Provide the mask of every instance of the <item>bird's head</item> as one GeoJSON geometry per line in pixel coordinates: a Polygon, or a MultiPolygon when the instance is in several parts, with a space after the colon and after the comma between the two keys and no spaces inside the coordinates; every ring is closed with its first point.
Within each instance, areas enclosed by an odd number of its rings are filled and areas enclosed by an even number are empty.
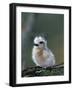
{"type": "Polygon", "coordinates": [[[34,39],[34,46],[37,48],[45,48],[47,46],[47,42],[44,37],[40,36],[36,36],[34,39]]]}

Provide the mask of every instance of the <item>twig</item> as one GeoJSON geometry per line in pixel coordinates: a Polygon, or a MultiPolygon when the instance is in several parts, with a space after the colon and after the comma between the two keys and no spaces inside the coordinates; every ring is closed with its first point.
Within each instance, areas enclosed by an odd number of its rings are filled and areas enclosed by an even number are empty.
{"type": "Polygon", "coordinates": [[[22,77],[27,76],[36,76],[37,73],[40,73],[41,70],[41,73],[44,69],[46,71],[47,70],[51,71],[55,69],[57,69],[61,68],[59,69],[64,68],[64,63],[60,63],[62,64],[59,64],[47,67],[48,68],[44,68],[37,66],[33,67],[29,67],[23,70],[22,73],[22,77]]]}

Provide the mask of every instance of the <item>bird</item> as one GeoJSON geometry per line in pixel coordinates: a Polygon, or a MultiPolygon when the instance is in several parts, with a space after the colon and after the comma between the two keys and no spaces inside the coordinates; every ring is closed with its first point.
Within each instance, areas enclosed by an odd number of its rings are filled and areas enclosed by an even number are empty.
{"type": "Polygon", "coordinates": [[[49,49],[47,45],[47,41],[44,37],[40,36],[36,36],[33,41],[33,45],[34,43],[32,50],[32,58],[33,62],[37,65],[35,66],[39,66],[45,68],[55,65],[55,57],[51,50],[49,49]]]}

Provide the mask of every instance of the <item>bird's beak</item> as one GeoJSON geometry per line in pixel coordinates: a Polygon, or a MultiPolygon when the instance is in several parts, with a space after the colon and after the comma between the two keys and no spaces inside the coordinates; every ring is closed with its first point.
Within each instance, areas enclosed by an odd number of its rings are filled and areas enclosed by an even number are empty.
{"type": "Polygon", "coordinates": [[[38,44],[34,44],[34,46],[40,46],[38,44]]]}

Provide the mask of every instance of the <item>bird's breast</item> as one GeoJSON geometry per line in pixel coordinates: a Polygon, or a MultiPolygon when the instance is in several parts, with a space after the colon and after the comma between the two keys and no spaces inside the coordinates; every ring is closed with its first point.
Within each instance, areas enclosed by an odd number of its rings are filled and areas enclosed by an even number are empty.
{"type": "Polygon", "coordinates": [[[38,48],[36,49],[35,50],[35,57],[37,61],[37,62],[41,63],[45,61],[46,60],[45,55],[43,49],[38,48]]]}
{"type": "Polygon", "coordinates": [[[32,57],[33,55],[33,60],[36,64],[44,67],[45,65],[46,67],[54,64],[55,60],[53,54],[49,51],[45,50],[47,49],[34,48],[33,49],[33,53],[32,57]]]}

